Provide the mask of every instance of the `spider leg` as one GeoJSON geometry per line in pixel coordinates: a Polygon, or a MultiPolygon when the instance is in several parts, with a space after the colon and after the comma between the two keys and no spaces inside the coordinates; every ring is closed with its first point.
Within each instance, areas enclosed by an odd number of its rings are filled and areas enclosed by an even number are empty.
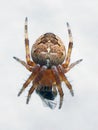
{"type": "Polygon", "coordinates": [[[56,86],[53,86],[53,90],[52,90],[54,95],[56,96],[57,95],[57,91],[56,86]]]}
{"type": "Polygon", "coordinates": [[[63,100],[63,94],[64,96],[63,91],[61,85],[61,81],[60,80],[58,71],[56,67],[57,66],[52,66],[52,70],[55,78],[57,87],[60,95],[60,99],[59,110],[62,106],[63,100]]]}
{"type": "Polygon", "coordinates": [[[67,24],[68,31],[69,39],[69,44],[66,58],[66,61],[63,65],[64,68],[67,68],[69,66],[71,54],[73,45],[73,41],[72,34],[68,21],[67,24]]]}
{"type": "Polygon", "coordinates": [[[23,86],[19,92],[18,95],[19,97],[21,94],[30,83],[32,81],[39,71],[40,67],[41,66],[37,65],[36,66],[32,68],[32,72],[28,79],[26,81],[23,85],[23,86]]]}
{"type": "Polygon", "coordinates": [[[74,96],[74,95],[73,91],[72,86],[69,81],[68,81],[66,76],[64,75],[64,71],[62,66],[60,64],[58,67],[58,70],[62,79],[65,83],[69,89],[72,96],[74,96]]]}
{"type": "Polygon", "coordinates": [[[25,19],[25,28],[24,26],[25,34],[25,44],[26,56],[26,60],[28,65],[33,66],[34,66],[34,61],[33,63],[30,59],[30,52],[29,45],[28,32],[28,23],[27,25],[28,21],[27,16],[25,19]]]}
{"type": "Polygon", "coordinates": [[[68,72],[68,71],[74,67],[76,65],[80,63],[83,59],[79,59],[81,60],[78,60],[68,66],[68,67],[64,69],[64,73],[68,72]]]}
{"type": "Polygon", "coordinates": [[[39,72],[35,78],[33,82],[33,84],[28,93],[27,99],[26,103],[28,104],[29,102],[29,98],[30,100],[31,95],[33,92],[37,87],[39,83],[39,82],[41,79],[44,73],[47,68],[46,66],[42,66],[41,70],[39,72]]]}
{"type": "Polygon", "coordinates": [[[32,71],[32,67],[27,64],[26,63],[26,62],[16,57],[13,57],[13,58],[24,66],[25,66],[26,69],[30,71],[32,71]]]}

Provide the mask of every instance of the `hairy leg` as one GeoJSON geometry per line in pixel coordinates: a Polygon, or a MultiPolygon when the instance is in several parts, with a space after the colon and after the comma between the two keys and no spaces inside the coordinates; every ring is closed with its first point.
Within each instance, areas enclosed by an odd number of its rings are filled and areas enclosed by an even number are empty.
{"type": "Polygon", "coordinates": [[[30,59],[30,52],[29,45],[28,32],[28,20],[26,16],[25,23],[25,44],[26,56],[26,60],[28,65],[33,66],[34,66],[34,61],[33,63],[30,59]]]}
{"type": "Polygon", "coordinates": [[[58,70],[62,79],[65,83],[66,85],[69,89],[72,96],[74,96],[73,89],[72,91],[72,86],[69,81],[68,81],[66,76],[64,75],[64,71],[62,66],[60,64],[58,67],[58,70]]]}
{"type": "Polygon", "coordinates": [[[30,100],[31,95],[33,92],[38,86],[39,82],[41,79],[44,73],[47,68],[46,66],[42,66],[41,70],[39,72],[35,78],[33,82],[33,84],[28,93],[27,99],[26,103],[28,104],[29,102],[29,98],[30,100]]]}
{"type": "Polygon", "coordinates": [[[65,63],[63,65],[64,68],[67,68],[69,66],[71,54],[73,45],[73,40],[71,30],[68,22],[67,24],[68,31],[69,39],[69,44],[67,54],[65,63]]]}
{"type": "Polygon", "coordinates": [[[32,71],[32,67],[27,64],[26,63],[25,61],[18,59],[20,58],[14,57],[13,58],[24,66],[25,66],[26,69],[30,71],[32,71]]]}
{"type": "Polygon", "coordinates": [[[30,83],[32,81],[39,71],[40,67],[41,66],[37,65],[36,66],[32,68],[32,72],[28,79],[26,81],[23,85],[23,86],[19,92],[18,95],[19,97],[21,94],[30,83]]]}
{"type": "Polygon", "coordinates": [[[81,62],[83,59],[79,59],[81,60],[78,60],[71,64],[66,68],[64,68],[64,73],[68,72],[68,71],[81,62]]]}
{"type": "Polygon", "coordinates": [[[64,96],[63,91],[61,85],[61,81],[60,80],[58,71],[56,67],[57,66],[52,66],[53,75],[54,75],[56,82],[57,88],[59,92],[60,96],[60,100],[59,109],[62,107],[63,99],[63,94],[64,96]]]}

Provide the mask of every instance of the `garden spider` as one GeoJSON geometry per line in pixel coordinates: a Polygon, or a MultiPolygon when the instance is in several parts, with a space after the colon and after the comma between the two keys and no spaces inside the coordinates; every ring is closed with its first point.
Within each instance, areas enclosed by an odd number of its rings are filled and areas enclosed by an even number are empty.
{"type": "Polygon", "coordinates": [[[73,44],[73,42],[71,30],[68,22],[67,25],[69,38],[69,42],[67,54],[65,47],[63,43],[59,37],[52,33],[47,33],[39,37],[33,45],[31,51],[31,56],[33,61],[31,61],[30,56],[29,44],[28,33],[28,21],[26,17],[25,22],[25,40],[26,58],[26,62],[16,57],[12,57],[26,67],[26,69],[30,71],[31,73],[31,74],[24,84],[23,85],[23,86],[18,94],[19,97],[21,94],[30,83],[32,80],[32,85],[28,93],[26,104],[27,103],[28,105],[30,97],[34,90],[36,90],[36,92],[44,98],[48,99],[49,100],[54,100],[57,95],[57,92],[59,92],[60,98],[59,109],[61,108],[63,100],[63,96],[64,94],[62,88],[61,83],[63,80],[70,91],[70,92],[72,96],[74,95],[73,91],[72,86],[65,75],[65,73],[66,73],[76,65],[82,61],[82,59],[78,60],[75,62],[71,64],[70,65],[70,60],[73,44]]]}

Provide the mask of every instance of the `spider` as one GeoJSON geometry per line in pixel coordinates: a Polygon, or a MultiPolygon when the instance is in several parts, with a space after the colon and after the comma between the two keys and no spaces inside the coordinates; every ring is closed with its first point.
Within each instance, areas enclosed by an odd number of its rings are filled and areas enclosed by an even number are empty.
{"type": "Polygon", "coordinates": [[[16,57],[12,57],[17,61],[20,62],[25,68],[31,72],[31,74],[24,84],[20,91],[19,90],[18,96],[20,96],[22,92],[26,89],[31,82],[32,82],[32,85],[28,93],[27,99],[26,102],[28,105],[30,97],[34,90],[36,90],[36,92],[44,98],[48,99],[49,100],[54,100],[57,95],[58,92],[60,96],[59,109],[62,107],[63,99],[64,94],[62,88],[61,83],[64,81],[66,85],[70,91],[71,95],[74,96],[74,92],[73,91],[72,86],[68,80],[65,74],[66,73],[70,70],[76,65],[82,61],[82,59],[78,60],[73,63],[70,64],[70,61],[73,44],[73,40],[71,31],[68,21],[67,24],[69,39],[69,41],[68,50],[66,54],[66,49],[63,43],[59,37],[52,33],[47,33],[43,35],[40,36],[33,45],[31,50],[31,54],[32,60],[30,58],[29,40],[28,37],[28,20],[26,16],[25,21],[25,27],[24,25],[25,31],[25,44],[26,58],[26,62],[16,57]]]}

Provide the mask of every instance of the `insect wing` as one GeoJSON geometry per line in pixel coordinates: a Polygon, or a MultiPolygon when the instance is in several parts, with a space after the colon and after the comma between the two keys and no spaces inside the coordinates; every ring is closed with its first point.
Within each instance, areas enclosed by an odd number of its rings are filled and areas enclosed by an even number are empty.
{"type": "Polygon", "coordinates": [[[41,96],[40,96],[43,102],[43,105],[51,108],[52,109],[54,109],[55,108],[57,104],[56,101],[52,101],[44,98],[41,96]]]}

